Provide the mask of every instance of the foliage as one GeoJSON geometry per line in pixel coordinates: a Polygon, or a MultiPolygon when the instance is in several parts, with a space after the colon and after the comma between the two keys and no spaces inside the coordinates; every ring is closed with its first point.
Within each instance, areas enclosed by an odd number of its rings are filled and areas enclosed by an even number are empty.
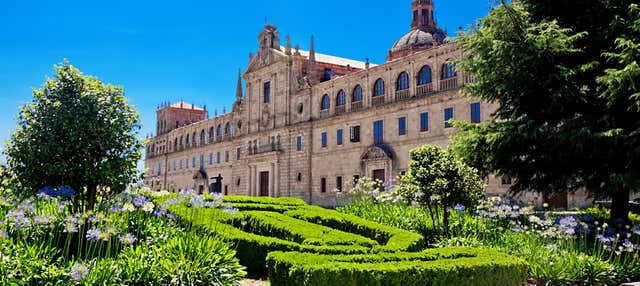
{"type": "MultiPolygon", "coordinates": [[[[593,208],[575,212],[536,212],[532,206],[523,206],[498,198],[489,198],[480,202],[476,208],[457,211],[452,214],[450,237],[435,237],[437,247],[462,246],[495,249],[525,259],[530,265],[529,277],[536,279],[539,285],[615,285],[640,279],[640,261],[639,257],[640,233],[640,225],[623,227],[623,231],[619,232],[607,224],[608,214],[606,210],[593,208]]],[[[340,211],[358,215],[367,218],[379,218],[377,222],[415,231],[416,227],[407,223],[397,224],[396,214],[404,214],[429,218],[428,211],[418,206],[409,206],[394,204],[388,204],[382,207],[377,204],[359,202],[339,209],[340,211]]]]}
{"type": "Polygon", "coordinates": [[[637,148],[640,142],[640,102],[638,80],[638,10],[631,0],[582,1],[578,4],[574,1],[525,0],[498,6],[475,27],[460,36],[458,42],[470,55],[458,61],[457,66],[474,78],[475,82],[468,84],[462,91],[467,95],[500,105],[494,115],[494,121],[478,125],[458,122],[457,126],[460,132],[453,141],[453,146],[468,164],[477,168],[484,174],[491,172],[516,179],[511,191],[535,191],[543,193],[566,192],[584,188],[594,197],[609,197],[613,198],[614,219],[625,221],[630,192],[640,190],[639,160],[640,154],[637,148]]]}
{"type": "Polygon", "coordinates": [[[449,211],[457,205],[472,207],[483,194],[484,186],[475,169],[467,166],[448,149],[444,150],[434,145],[426,145],[411,150],[408,170],[406,174],[400,177],[401,184],[399,188],[400,194],[408,200],[426,206],[429,211],[433,221],[438,221],[433,217],[438,215],[440,207],[443,211],[442,220],[445,233],[448,232],[449,211]]]}
{"type": "Polygon", "coordinates": [[[142,145],[136,134],[140,127],[139,116],[134,107],[127,102],[122,88],[104,84],[94,77],[86,76],[66,61],[55,67],[56,77],[47,80],[41,89],[34,90],[32,101],[24,106],[19,113],[17,130],[12,134],[4,151],[7,155],[8,167],[15,176],[24,191],[29,195],[46,186],[71,186],[76,193],[75,210],[80,211],[84,206],[91,211],[99,191],[103,195],[122,192],[134,179],[137,173],[137,163],[141,156],[142,145]]]}
{"type": "Polygon", "coordinates": [[[363,255],[320,255],[308,253],[286,252],[276,252],[270,253],[267,259],[271,285],[277,286],[298,285],[450,285],[521,285],[526,278],[528,266],[523,260],[493,251],[467,248],[446,248],[442,249],[430,249],[423,252],[413,253],[387,253],[363,255]]]}
{"type": "Polygon", "coordinates": [[[242,268],[227,245],[214,237],[180,227],[167,210],[168,204],[155,204],[147,197],[139,194],[123,193],[109,200],[102,200],[95,211],[80,213],[70,212],[69,202],[56,197],[50,197],[43,192],[36,198],[21,200],[1,198],[0,217],[0,285],[179,285],[234,285],[245,275],[242,268]]]}
{"type": "Polygon", "coordinates": [[[185,223],[217,235],[222,239],[233,244],[241,264],[245,266],[251,275],[260,275],[266,272],[265,259],[270,251],[293,251],[332,254],[349,254],[385,251],[400,251],[418,249],[423,239],[420,235],[368,221],[360,218],[304,204],[300,205],[301,200],[285,198],[279,199],[268,198],[226,197],[219,199],[211,196],[200,199],[193,198],[180,200],[159,198],[156,200],[171,204],[167,208],[185,223]],[[208,203],[214,205],[223,204],[227,211],[208,207],[197,207],[208,203]],[[245,209],[235,208],[238,206],[249,207],[245,209]],[[266,205],[258,208],[257,205],[266,205]],[[236,204],[231,202],[241,202],[236,204]]]}

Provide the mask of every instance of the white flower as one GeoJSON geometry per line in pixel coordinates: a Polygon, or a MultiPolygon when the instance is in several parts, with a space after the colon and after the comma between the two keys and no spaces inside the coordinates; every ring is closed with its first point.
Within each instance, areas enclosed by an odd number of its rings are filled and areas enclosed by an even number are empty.
{"type": "Polygon", "coordinates": [[[153,212],[155,206],[152,202],[148,202],[146,203],[142,206],[142,210],[145,212],[149,213],[153,212]]]}
{"type": "Polygon", "coordinates": [[[129,203],[125,203],[122,209],[125,212],[133,212],[134,210],[135,209],[133,204],[129,203]]]}

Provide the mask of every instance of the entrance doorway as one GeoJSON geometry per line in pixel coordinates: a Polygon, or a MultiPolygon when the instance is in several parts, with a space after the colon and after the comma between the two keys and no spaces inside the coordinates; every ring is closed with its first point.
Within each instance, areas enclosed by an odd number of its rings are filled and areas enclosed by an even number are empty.
{"type": "Polygon", "coordinates": [[[260,191],[260,196],[269,196],[269,172],[267,171],[263,172],[260,172],[260,187],[259,185],[260,191]]]}
{"type": "Polygon", "coordinates": [[[385,170],[383,169],[375,169],[377,170],[373,170],[372,179],[375,180],[379,180],[380,182],[384,182],[386,179],[385,174],[385,170]]]}

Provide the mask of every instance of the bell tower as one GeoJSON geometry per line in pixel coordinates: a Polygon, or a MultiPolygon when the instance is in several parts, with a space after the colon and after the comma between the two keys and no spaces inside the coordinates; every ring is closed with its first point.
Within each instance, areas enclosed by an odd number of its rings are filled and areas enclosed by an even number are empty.
{"type": "Polygon", "coordinates": [[[437,27],[434,17],[434,4],[432,0],[413,0],[412,5],[412,10],[413,16],[411,24],[411,30],[418,29],[427,32],[437,27]]]}

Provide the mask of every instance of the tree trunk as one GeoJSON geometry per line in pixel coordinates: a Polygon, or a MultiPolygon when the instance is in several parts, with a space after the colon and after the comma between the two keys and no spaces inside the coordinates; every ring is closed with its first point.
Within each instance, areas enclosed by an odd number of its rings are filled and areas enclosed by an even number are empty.
{"type": "Polygon", "coordinates": [[[448,209],[445,204],[443,208],[443,223],[445,235],[447,238],[449,235],[449,214],[448,209]]]}
{"type": "Polygon", "coordinates": [[[616,227],[620,228],[624,228],[629,222],[629,208],[630,190],[626,189],[621,189],[611,195],[612,200],[610,216],[610,225],[616,227]]]}
{"type": "Polygon", "coordinates": [[[86,200],[87,206],[87,210],[92,211],[94,208],[95,200],[96,198],[97,186],[92,184],[87,186],[87,202],[86,200]]]}

